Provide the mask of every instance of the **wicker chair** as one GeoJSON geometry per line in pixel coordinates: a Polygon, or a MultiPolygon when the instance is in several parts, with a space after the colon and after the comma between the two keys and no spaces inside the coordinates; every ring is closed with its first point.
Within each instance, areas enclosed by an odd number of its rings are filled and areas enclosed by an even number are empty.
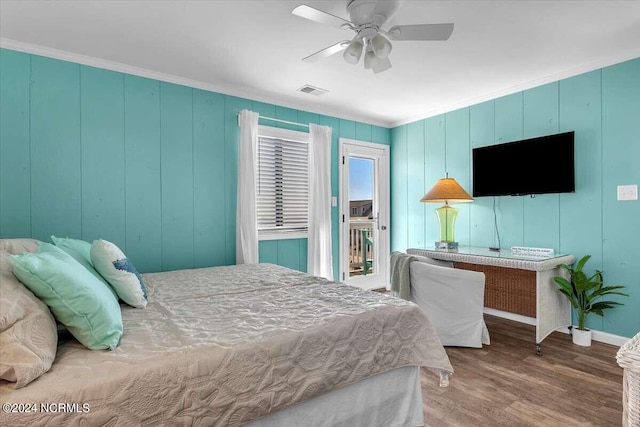
{"type": "Polygon", "coordinates": [[[639,333],[623,345],[619,350],[617,354],[617,363],[624,369],[623,380],[623,418],[622,423],[623,427],[636,427],[640,426],[640,333],[639,333]]]}

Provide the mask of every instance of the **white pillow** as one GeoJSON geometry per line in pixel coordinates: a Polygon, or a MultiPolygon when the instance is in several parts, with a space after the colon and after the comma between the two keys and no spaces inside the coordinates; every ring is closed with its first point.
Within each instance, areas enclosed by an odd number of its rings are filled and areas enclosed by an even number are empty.
{"type": "Polygon", "coordinates": [[[146,289],[142,278],[136,269],[126,257],[124,253],[114,244],[105,240],[96,240],[92,243],[90,253],[92,262],[95,268],[117,293],[118,297],[131,306],[138,308],[145,308],[147,304],[147,298],[146,289]]]}

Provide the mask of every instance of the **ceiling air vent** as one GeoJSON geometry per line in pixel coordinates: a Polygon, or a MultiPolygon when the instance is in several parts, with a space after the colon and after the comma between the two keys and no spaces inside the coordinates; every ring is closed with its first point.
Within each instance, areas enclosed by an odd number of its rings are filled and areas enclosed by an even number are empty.
{"type": "Polygon", "coordinates": [[[328,92],[329,91],[324,89],[318,88],[307,84],[297,90],[301,92],[318,96],[324,94],[328,92]]]}

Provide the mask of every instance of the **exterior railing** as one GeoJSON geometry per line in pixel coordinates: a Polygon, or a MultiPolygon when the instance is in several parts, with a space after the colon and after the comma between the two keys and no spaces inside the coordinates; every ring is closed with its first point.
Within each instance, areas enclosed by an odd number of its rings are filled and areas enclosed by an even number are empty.
{"type": "Polygon", "coordinates": [[[373,249],[372,245],[366,242],[373,242],[373,234],[374,220],[367,220],[353,219],[349,221],[349,276],[369,274],[373,271],[373,249]]]}

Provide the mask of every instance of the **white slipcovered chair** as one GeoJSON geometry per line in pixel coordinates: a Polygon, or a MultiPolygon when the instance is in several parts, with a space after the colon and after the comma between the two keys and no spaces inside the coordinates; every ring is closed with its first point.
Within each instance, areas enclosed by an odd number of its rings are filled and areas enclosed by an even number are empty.
{"type": "Polygon", "coordinates": [[[484,273],[453,268],[453,263],[422,257],[414,256],[419,260],[409,263],[410,277],[410,300],[418,305],[427,315],[436,330],[443,345],[481,348],[483,344],[490,344],[489,334],[483,316],[485,277],[484,273]]]}

